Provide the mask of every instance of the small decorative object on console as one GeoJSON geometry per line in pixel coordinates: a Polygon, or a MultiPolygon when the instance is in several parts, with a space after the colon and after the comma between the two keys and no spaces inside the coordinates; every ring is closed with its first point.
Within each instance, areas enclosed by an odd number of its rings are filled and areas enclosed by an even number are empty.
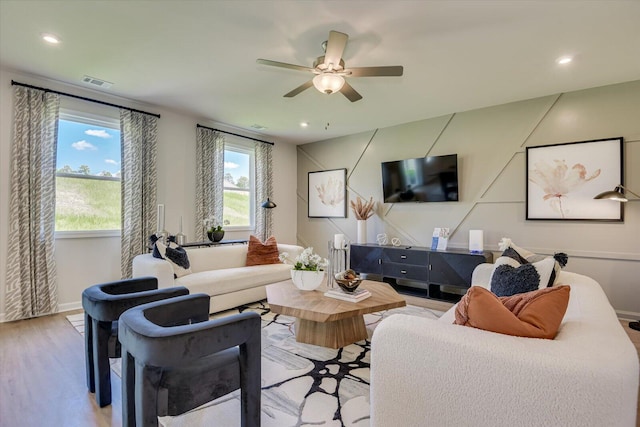
{"type": "Polygon", "coordinates": [[[381,246],[389,244],[388,243],[388,236],[384,233],[380,233],[382,234],[378,234],[376,237],[377,244],[381,246]]]}
{"type": "Polygon", "coordinates": [[[447,248],[448,240],[450,231],[449,228],[434,228],[431,247],[432,250],[446,250],[447,248]]]}

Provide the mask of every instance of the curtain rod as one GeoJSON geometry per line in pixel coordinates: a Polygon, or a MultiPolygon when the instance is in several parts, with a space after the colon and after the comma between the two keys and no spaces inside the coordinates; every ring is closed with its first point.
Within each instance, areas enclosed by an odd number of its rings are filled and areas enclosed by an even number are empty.
{"type": "Polygon", "coordinates": [[[272,142],[266,141],[234,133],[221,130],[197,124],[197,127],[207,129],[232,135],[247,139],[272,145],[276,145],[272,142]]]}
{"type": "Polygon", "coordinates": [[[45,88],[35,86],[18,82],[11,80],[11,86],[15,85],[44,91],[82,100],[100,104],[112,107],[125,109],[131,111],[148,115],[154,116],[160,119],[160,114],[156,114],[136,109],[123,106],[102,101],[80,96],[45,88]]]}

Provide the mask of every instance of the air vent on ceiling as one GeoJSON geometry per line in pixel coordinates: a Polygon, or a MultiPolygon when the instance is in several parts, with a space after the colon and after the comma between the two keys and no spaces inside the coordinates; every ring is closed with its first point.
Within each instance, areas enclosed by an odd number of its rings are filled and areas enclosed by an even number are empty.
{"type": "Polygon", "coordinates": [[[257,130],[264,130],[268,128],[259,124],[253,124],[249,127],[256,129],[257,130]]]}
{"type": "Polygon", "coordinates": [[[113,84],[114,83],[109,82],[96,78],[85,75],[82,80],[83,82],[102,88],[106,89],[110,88],[113,84]]]}

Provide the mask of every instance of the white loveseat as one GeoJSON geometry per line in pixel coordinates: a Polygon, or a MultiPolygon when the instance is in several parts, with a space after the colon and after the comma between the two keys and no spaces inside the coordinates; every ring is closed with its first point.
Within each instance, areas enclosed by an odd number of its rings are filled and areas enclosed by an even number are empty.
{"type": "MultiPolygon", "coordinates": [[[[133,261],[133,277],[150,276],[157,277],[159,287],[184,286],[192,293],[205,293],[211,296],[210,305],[210,312],[214,313],[267,298],[265,285],[289,279],[290,275],[291,265],[287,264],[275,264],[251,266],[246,266],[246,261],[248,245],[242,245],[223,245],[212,247],[187,249],[188,256],[192,273],[175,279],[173,268],[168,261],[154,257],[150,254],[142,254],[135,257],[133,261]]],[[[295,259],[304,249],[298,245],[278,244],[278,253],[287,252],[290,259],[295,259]]]]}
{"type": "MultiPolygon", "coordinates": [[[[515,337],[452,324],[455,318],[453,307],[437,321],[398,314],[386,318],[375,330],[372,340],[371,375],[371,427],[481,426],[635,426],[639,376],[638,355],[599,284],[589,277],[562,271],[558,283],[570,284],[571,290],[569,305],[555,341],[515,337]]],[[[482,264],[473,273],[473,284],[487,286],[493,264],[482,264]]]]}

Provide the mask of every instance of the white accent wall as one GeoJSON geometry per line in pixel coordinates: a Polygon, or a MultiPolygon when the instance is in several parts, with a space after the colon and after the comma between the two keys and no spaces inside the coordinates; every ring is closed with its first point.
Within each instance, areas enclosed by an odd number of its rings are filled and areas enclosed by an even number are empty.
{"type": "MultiPolygon", "coordinates": [[[[195,234],[195,157],[196,123],[260,139],[273,140],[269,138],[230,128],[202,117],[196,117],[123,98],[112,97],[100,92],[57,82],[0,68],[0,321],[4,318],[8,217],[11,140],[13,124],[13,94],[11,80],[151,112],[161,114],[158,124],[158,203],[165,203],[165,228],[172,233],[178,232],[180,216],[183,217],[184,233],[193,240],[195,234]]],[[[81,293],[89,285],[120,279],[120,237],[57,238],[55,244],[60,311],[81,307],[81,293]]],[[[296,243],[296,149],[294,145],[275,141],[273,159],[274,167],[274,193],[270,198],[278,204],[273,213],[274,234],[278,242],[296,243]]],[[[98,114],[108,114],[119,118],[118,109],[62,97],[61,103],[72,104],[76,108],[87,109],[98,114]]],[[[224,238],[235,239],[248,238],[250,232],[227,232],[224,238]]]]}
{"type": "Polygon", "coordinates": [[[328,241],[336,233],[345,233],[351,241],[356,241],[356,220],[350,209],[347,218],[329,219],[308,218],[308,171],[347,168],[348,200],[373,197],[378,202],[375,216],[367,222],[368,242],[373,243],[378,232],[400,238],[404,245],[429,246],[434,227],[448,227],[453,231],[449,247],[468,248],[469,229],[483,229],[485,250],[498,250],[497,243],[503,237],[510,237],[517,245],[539,253],[550,254],[561,251],[569,254],[567,270],[588,275],[599,281],[613,306],[621,317],[640,318],[640,200],[626,203],[624,222],[532,221],[525,220],[525,147],[617,137],[624,137],[625,164],[625,185],[636,193],[640,192],[640,80],[631,82],[549,96],[442,116],[314,143],[298,146],[298,241],[326,255],[328,241]],[[460,202],[382,204],[381,162],[442,154],[458,154],[460,189],[460,202]]]}

